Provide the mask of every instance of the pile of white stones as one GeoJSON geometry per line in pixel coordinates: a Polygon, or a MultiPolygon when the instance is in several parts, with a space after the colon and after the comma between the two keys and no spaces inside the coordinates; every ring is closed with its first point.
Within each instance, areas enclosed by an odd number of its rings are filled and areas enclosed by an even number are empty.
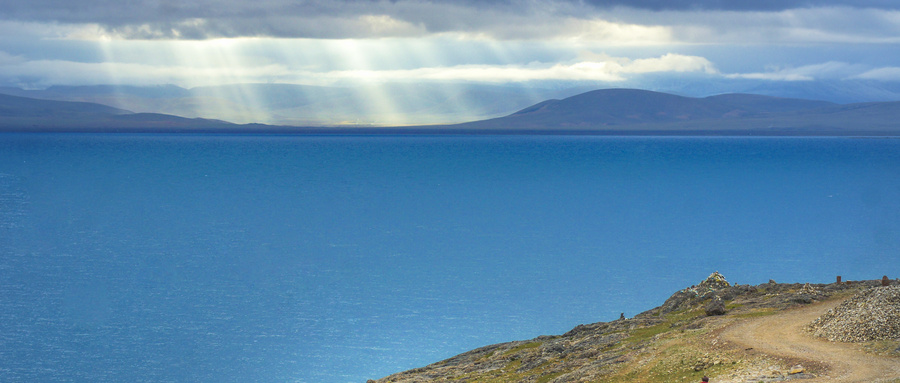
{"type": "Polygon", "coordinates": [[[863,291],[830,310],[809,325],[809,329],[816,336],[825,338],[832,341],[849,342],[862,342],[880,340],[895,340],[900,339],[900,285],[874,288],[863,291]]]}

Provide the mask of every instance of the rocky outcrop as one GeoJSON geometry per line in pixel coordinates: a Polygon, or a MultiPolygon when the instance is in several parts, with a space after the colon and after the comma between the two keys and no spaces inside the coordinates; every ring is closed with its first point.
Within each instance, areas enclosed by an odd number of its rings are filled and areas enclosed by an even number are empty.
{"type": "Polygon", "coordinates": [[[662,306],[649,311],[658,315],[662,315],[677,311],[680,311],[699,304],[708,303],[716,297],[728,302],[741,295],[752,293],[758,291],[755,287],[748,285],[741,286],[737,285],[732,286],[723,275],[716,271],[699,284],[678,291],[665,301],[662,306]]]}
{"type": "Polygon", "coordinates": [[[872,288],[861,292],[841,304],[813,322],[809,327],[813,334],[833,341],[848,342],[863,342],[867,341],[900,339],[900,286],[888,286],[872,288]]]}
{"type": "MultiPolygon", "coordinates": [[[[851,291],[868,289],[880,285],[880,281],[861,281],[850,284],[790,284],[730,285],[720,273],[714,273],[700,284],[676,292],[661,306],[627,318],[581,325],[562,335],[538,337],[530,340],[510,342],[483,347],[430,365],[378,379],[375,383],[496,382],[556,383],[586,381],[686,381],[707,374],[714,378],[737,372],[770,371],[769,361],[750,361],[743,348],[730,353],[727,348],[719,348],[711,338],[699,339],[715,332],[723,326],[745,316],[777,311],[851,291]]],[[[781,366],[779,376],[770,380],[764,377],[747,381],[776,381],[813,377],[807,372],[788,374],[791,365],[781,366]]]]}
{"type": "Polygon", "coordinates": [[[731,286],[724,276],[717,271],[713,273],[703,281],[699,285],[700,288],[707,288],[716,290],[726,288],[731,286]]]}
{"type": "Polygon", "coordinates": [[[704,308],[704,310],[707,316],[713,316],[724,315],[726,312],[726,307],[724,302],[719,296],[715,296],[704,308]]]}

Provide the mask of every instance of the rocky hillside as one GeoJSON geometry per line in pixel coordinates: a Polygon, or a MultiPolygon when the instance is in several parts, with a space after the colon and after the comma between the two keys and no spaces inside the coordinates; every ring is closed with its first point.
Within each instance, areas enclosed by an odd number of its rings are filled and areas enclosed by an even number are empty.
{"type": "MultiPolygon", "coordinates": [[[[813,303],[882,289],[882,281],[860,281],[826,284],[786,284],[773,282],[754,286],[730,284],[717,272],[698,284],[676,292],[660,306],[630,318],[578,326],[563,335],[538,337],[534,339],[486,346],[430,365],[368,382],[515,382],[698,382],[702,376],[711,376],[713,382],[728,380],[733,381],[736,376],[750,377],[746,381],[771,381],[814,376],[827,367],[808,364],[806,368],[797,368],[798,361],[773,357],[747,348],[719,341],[718,335],[725,328],[738,322],[762,316],[778,315],[784,310],[813,303]]],[[[900,357],[900,333],[892,333],[893,341],[879,343],[878,351],[900,357]]],[[[900,281],[892,280],[889,284],[900,285],[900,281]]]]}

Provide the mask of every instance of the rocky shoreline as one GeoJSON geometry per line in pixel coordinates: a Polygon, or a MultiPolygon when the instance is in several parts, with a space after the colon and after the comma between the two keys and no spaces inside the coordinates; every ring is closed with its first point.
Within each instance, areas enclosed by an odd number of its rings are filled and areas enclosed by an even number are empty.
{"type": "MultiPolygon", "coordinates": [[[[882,288],[883,280],[834,282],[829,284],[769,283],[757,285],[730,284],[720,273],[716,272],[699,284],[677,291],[660,306],[634,316],[613,321],[579,325],[563,335],[538,337],[534,339],[485,346],[427,366],[391,375],[368,383],[457,382],[532,382],[536,383],[614,381],[647,382],[697,382],[701,376],[748,376],[747,381],[772,381],[811,377],[816,374],[803,368],[791,374],[796,361],[771,359],[748,350],[736,349],[716,344],[715,334],[731,323],[756,316],[774,315],[783,310],[837,297],[858,294],[873,297],[885,306],[877,315],[888,318],[882,323],[891,323],[889,317],[898,318],[900,280],[887,280],[888,288],[882,288]],[[876,290],[885,290],[891,293],[871,293],[876,290]]],[[[877,329],[885,340],[897,343],[896,355],[900,357],[900,326],[877,329]]],[[[856,333],[858,326],[848,322],[822,321],[821,329],[840,328],[847,333],[856,333]]],[[[867,308],[872,303],[857,303],[856,297],[846,301],[867,308]]],[[[850,314],[861,319],[863,314],[850,314]]],[[[836,313],[848,310],[840,307],[836,313]]]]}

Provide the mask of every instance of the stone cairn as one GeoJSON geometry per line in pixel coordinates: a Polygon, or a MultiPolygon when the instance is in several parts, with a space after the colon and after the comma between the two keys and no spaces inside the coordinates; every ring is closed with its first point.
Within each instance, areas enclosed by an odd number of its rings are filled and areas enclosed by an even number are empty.
{"type": "MultiPolygon", "coordinates": [[[[722,300],[720,296],[717,303],[715,298],[718,295],[725,289],[731,287],[723,275],[716,271],[699,284],[680,290],[667,299],[656,314],[661,316],[667,313],[686,308],[698,303],[708,300],[714,305],[709,311],[711,313],[717,313],[724,310],[724,303],[719,309],[718,305],[722,300]]],[[[712,315],[722,315],[720,314],[709,314],[712,315]]]]}
{"type": "MultiPolygon", "coordinates": [[[[730,285],[722,274],[716,271],[698,285],[699,289],[706,289],[712,291],[730,287],[730,285]]],[[[709,303],[703,308],[707,316],[724,315],[726,312],[725,304],[722,298],[718,295],[714,295],[709,303]]]]}
{"type": "Polygon", "coordinates": [[[823,294],[820,290],[813,287],[812,287],[810,283],[805,283],[803,287],[798,291],[802,294],[807,294],[817,296],[823,294]]]}
{"type": "Polygon", "coordinates": [[[730,285],[727,281],[724,276],[717,271],[713,273],[703,281],[699,285],[700,288],[708,288],[714,290],[730,287],[730,285]]]}

